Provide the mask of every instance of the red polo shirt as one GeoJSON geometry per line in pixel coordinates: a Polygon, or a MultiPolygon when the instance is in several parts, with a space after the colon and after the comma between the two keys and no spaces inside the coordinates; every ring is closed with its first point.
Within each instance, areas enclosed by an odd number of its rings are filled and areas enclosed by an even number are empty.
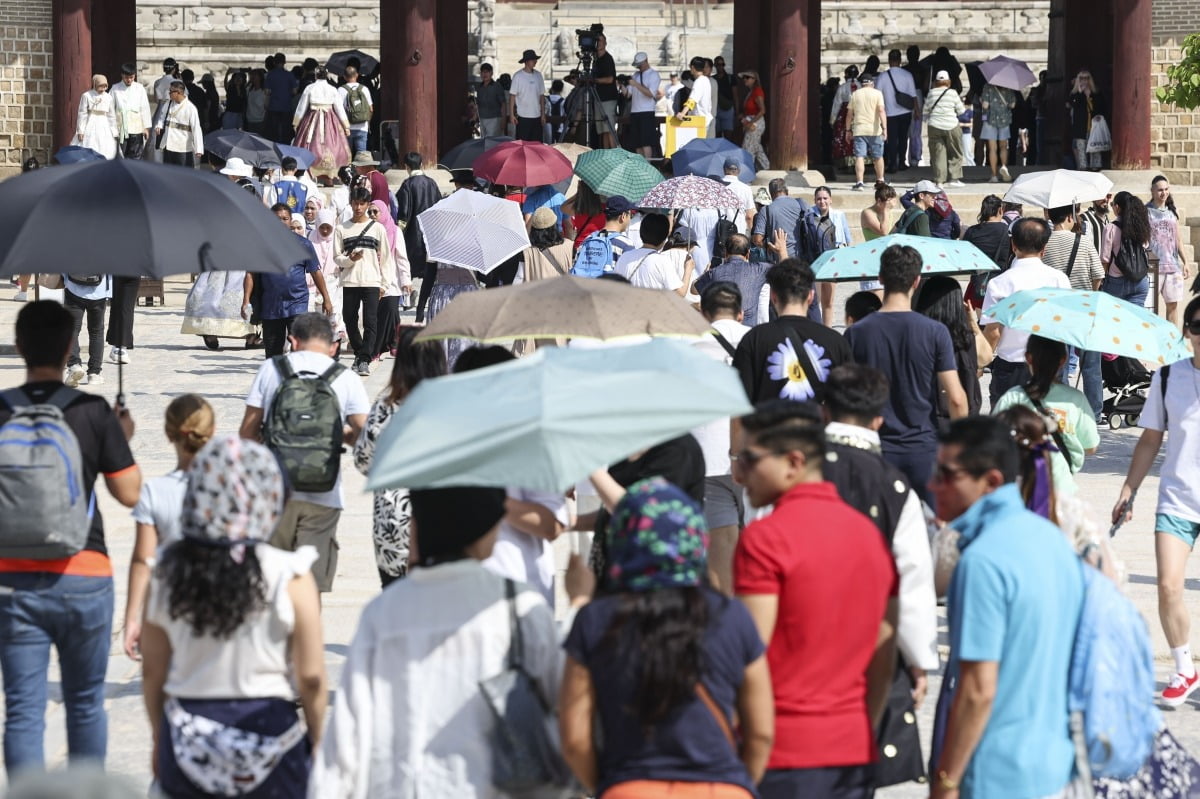
{"type": "Polygon", "coordinates": [[[777,595],[779,602],[777,621],[767,654],[775,696],[775,743],[767,768],[786,769],[859,765],[875,761],[877,753],[866,705],[866,670],[873,655],[888,599],[898,594],[898,577],[893,558],[877,528],[864,516],[843,502],[830,482],[796,485],[778,499],[771,515],[746,527],[738,542],[734,563],[735,592],[740,595],[777,595]]]}

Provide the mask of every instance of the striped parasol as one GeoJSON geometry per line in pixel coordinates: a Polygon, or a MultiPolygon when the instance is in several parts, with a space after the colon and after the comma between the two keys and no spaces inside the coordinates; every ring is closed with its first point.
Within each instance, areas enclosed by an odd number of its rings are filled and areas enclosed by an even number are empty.
{"type": "Polygon", "coordinates": [[[418,215],[421,233],[426,246],[428,260],[443,264],[459,266],[486,274],[530,246],[520,206],[511,201],[472,191],[457,191],[418,215]]]}

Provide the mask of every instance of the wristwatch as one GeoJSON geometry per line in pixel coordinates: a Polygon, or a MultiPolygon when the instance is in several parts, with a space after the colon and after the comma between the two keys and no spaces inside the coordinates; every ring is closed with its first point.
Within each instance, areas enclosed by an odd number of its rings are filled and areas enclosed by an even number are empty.
{"type": "Polygon", "coordinates": [[[951,778],[944,769],[937,772],[937,777],[941,788],[949,790],[958,790],[960,786],[958,781],[951,778]]]}

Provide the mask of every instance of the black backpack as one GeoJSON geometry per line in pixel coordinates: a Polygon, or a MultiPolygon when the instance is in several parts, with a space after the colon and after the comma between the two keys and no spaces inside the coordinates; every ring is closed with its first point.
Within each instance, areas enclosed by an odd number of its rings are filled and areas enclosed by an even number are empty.
{"type": "Polygon", "coordinates": [[[339,474],[343,439],[343,421],[340,404],[332,384],[346,368],[335,362],[321,375],[313,377],[311,372],[296,373],[286,354],[272,359],[280,377],[280,383],[265,417],[263,428],[263,442],[275,453],[292,489],[309,492],[324,492],[334,489],[339,474]]]}
{"type": "Polygon", "coordinates": [[[713,254],[713,263],[721,263],[727,258],[727,242],[729,237],[738,232],[736,223],[720,214],[715,230],[716,239],[713,254]]]}
{"type": "MultiPolygon", "coordinates": [[[[1135,243],[1122,234],[1120,247],[1113,257],[1113,262],[1121,274],[1128,280],[1135,283],[1141,282],[1147,275],[1149,271],[1148,259],[1146,249],[1142,244],[1135,243]]],[[[1117,220],[1114,224],[1121,229],[1121,223],[1117,220]]]]}

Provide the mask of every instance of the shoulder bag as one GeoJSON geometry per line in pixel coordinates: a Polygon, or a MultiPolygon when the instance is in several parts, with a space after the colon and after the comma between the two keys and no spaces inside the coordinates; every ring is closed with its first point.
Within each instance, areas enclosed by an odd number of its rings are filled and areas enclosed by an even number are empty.
{"type": "Polygon", "coordinates": [[[894,78],[891,74],[891,68],[887,72],[887,76],[893,87],[896,103],[902,107],[910,111],[914,109],[916,101],[916,96],[898,90],[895,84],[894,78]]]}

